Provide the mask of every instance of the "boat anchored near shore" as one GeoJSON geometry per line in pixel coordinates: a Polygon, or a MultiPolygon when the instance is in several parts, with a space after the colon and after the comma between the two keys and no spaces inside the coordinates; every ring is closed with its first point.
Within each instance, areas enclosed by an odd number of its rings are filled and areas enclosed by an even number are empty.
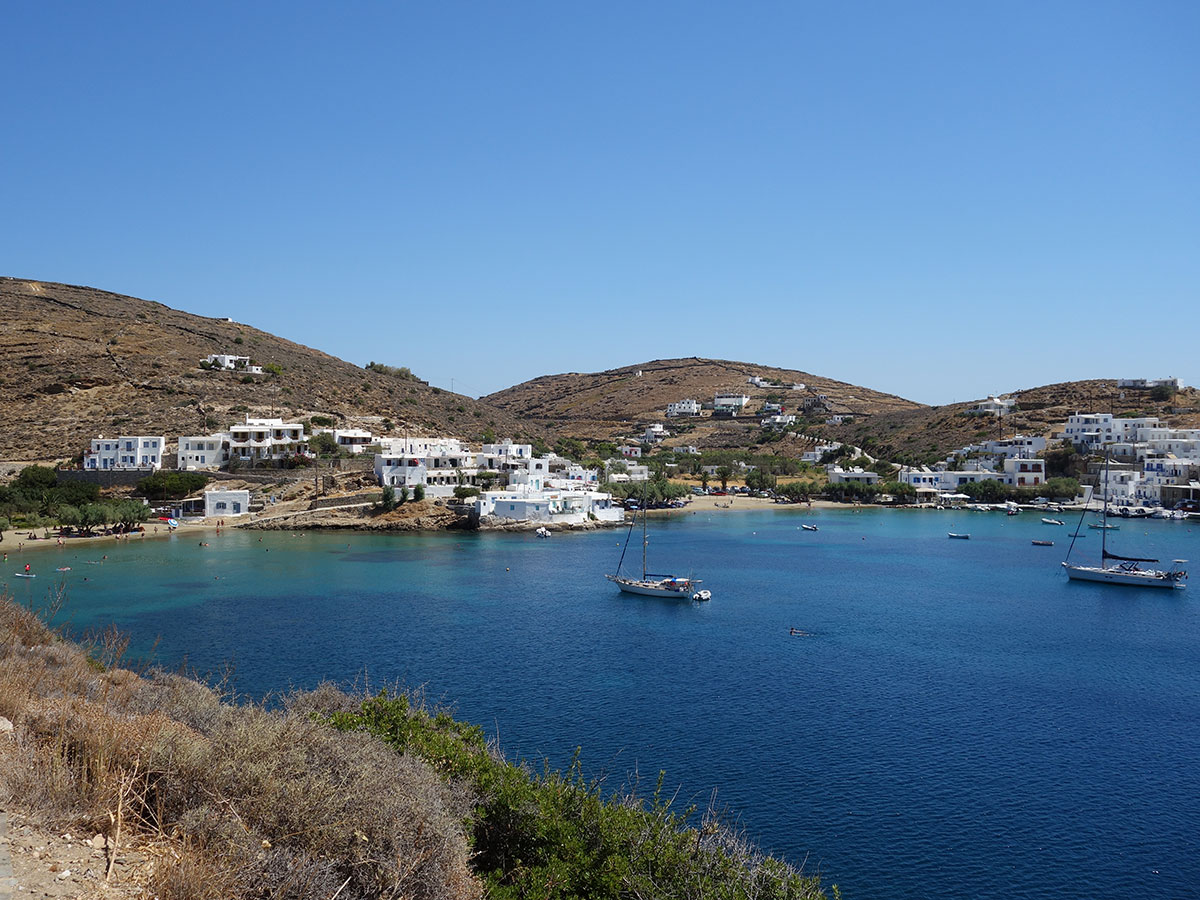
{"type": "Polygon", "coordinates": [[[711,591],[697,589],[702,580],[682,576],[655,574],[647,572],[647,548],[648,542],[645,510],[642,509],[642,574],[640,579],[621,575],[621,568],[636,519],[631,523],[618,565],[616,573],[604,575],[607,579],[615,583],[622,592],[647,596],[665,597],[698,600],[710,600],[711,591]]]}

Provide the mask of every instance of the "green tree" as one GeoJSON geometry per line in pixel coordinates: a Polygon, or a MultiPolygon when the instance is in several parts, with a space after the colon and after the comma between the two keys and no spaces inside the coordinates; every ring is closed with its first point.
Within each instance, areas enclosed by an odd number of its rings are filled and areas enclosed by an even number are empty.
{"type": "Polygon", "coordinates": [[[315,455],[324,457],[335,456],[339,452],[340,448],[333,434],[329,432],[320,432],[311,436],[308,440],[308,445],[310,449],[315,455]]]}
{"type": "Polygon", "coordinates": [[[406,503],[409,498],[409,490],[407,485],[402,485],[398,495],[400,504],[406,503]]]}
{"type": "Polygon", "coordinates": [[[722,465],[717,468],[715,473],[717,478],[720,479],[722,491],[727,490],[728,481],[733,476],[733,469],[728,465],[722,465]]]}
{"type": "Polygon", "coordinates": [[[424,484],[418,484],[414,486],[413,493],[413,497],[414,501],[419,502],[423,501],[425,499],[426,489],[424,484]]]}
{"type": "Polygon", "coordinates": [[[102,503],[91,503],[84,506],[80,511],[80,526],[85,534],[89,534],[95,529],[111,521],[111,511],[109,505],[102,503]]]}
{"type": "Polygon", "coordinates": [[[391,485],[384,485],[382,493],[381,506],[384,512],[390,511],[395,508],[397,504],[395,488],[391,485]]]}
{"type": "Polygon", "coordinates": [[[708,488],[710,477],[708,472],[702,468],[700,472],[701,485],[704,490],[707,490],[708,488]]]}
{"type": "Polygon", "coordinates": [[[149,516],[149,509],[147,505],[136,500],[124,499],[111,506],[111,519],[123,526],[126,530],[130,530],[145,521],[149,516]]]}

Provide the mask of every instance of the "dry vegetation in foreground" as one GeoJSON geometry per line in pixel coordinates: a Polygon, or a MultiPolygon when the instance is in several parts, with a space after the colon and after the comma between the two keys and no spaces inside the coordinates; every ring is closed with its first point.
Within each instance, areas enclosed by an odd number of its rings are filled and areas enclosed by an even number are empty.
{"type": "Polygon", "coordinates": [[[156,841],[158,846],[148,888],[162,900],[250,897],[431,898],[482,896],[482,885],[470,871],[468,845],[462,824],[474,798],[464,786],[448,784],[416,756],[397,753],[369,734],[334,731],[317,720],[355,703],[333,688],[293,695],[281,710],[224,702],[217,691],[179,675],[153,671],[142,675],[116,667],[125,646],[111,631],[86,648],[64,641],[32,613],[0,597],[0,713],[16,726],[0,748],[0,801],[48,827],[107,834],[112,858],[131,842],[156,841]]]}
{"type": "MultiPolygon", "coordinates": [[[[639,797],[636,784],[609,795],[598,780],[585,780],[577,758],[568,771],[538,773],[507,763],[478,727],[455,721],[445,710],[428,711],[419,698],[387,692],[354,697],[330,685],[289,695],[273,706],[233,699],[191,678],[154,669],[141,674],[119,666],[128,642],[112,629],[80,645],[66,640],[33,612],[0,595],[0,714],[15,726],[9,735],[0,734],[0,804],[42,827],[104,835],[108,874],[131,847],[140,847],[151,859],[145,890],[161,900],[264,898],[510,898],[822,900],[820,881],[762,853],[714,809],[676,812],[662,794],[662,775],[651,797],[639,797]]],[[[52,598],[45,613],[51,622],[62,597],[52,598]]]]}

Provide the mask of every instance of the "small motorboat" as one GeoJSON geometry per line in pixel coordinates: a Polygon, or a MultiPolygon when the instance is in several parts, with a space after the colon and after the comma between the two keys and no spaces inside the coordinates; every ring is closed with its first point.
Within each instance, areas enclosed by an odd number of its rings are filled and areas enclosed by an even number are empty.
{"type": "Polygon", "coordinates": [[[37,578],[36,574],[32,573],[14,573],[14,576],[20,578],[37,578]]]}
{"type": "Polygon", "coordinates": [[[692,601],[707,601],[711,599],[711,591],[707,589],[702,589],[692,594],[692,601]]]}
{"type": "Polygon", "coordinates": [[[956,533],[950,532],[947,536],[951,539],[960,539],[965,540],[970,539],[970,533],[956,533]]]}
{"type": "Polygon", "coordinates": [[[55,571],[62,572],[66,572],[71,571],[71,567],[67,566],[65,567],[58,567],[55,571]]]}
{"type": "Polygon", "coordinates": [[[540,538],[549,538],[551,535],[551,533],[546,527],[542,526],[536,529],[535,534],[540,538]]]}
{"type": "Polygon", "coordinates": [[[1053,525],[1060,526],[1064,525],[1064,521],[1053,518],[1043,517],[1041,520],[1043,524],[1053,525]]]}
{"type": "Polygon", "coordinates": [[[1089,523],[1087,528],[1099,530],[1119,530],[1121,525],[1107,523],[1089,523]]]}
{"type": "Polygon", "coordinates": [[[801,528],[805,530],[815,532],[819,530],[817,526],[808,524],[802,524],[801,528]]]}
{"type": "Polygon", "coordinates": [[[1054,546],[1054,541],[1038,540],[1032,540],[1032,544],[1036,546],[1054,546]]]}

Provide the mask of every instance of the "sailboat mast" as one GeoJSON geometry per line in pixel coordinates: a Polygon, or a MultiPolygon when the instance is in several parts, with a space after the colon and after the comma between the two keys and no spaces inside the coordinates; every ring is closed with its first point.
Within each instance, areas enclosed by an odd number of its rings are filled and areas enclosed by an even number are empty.
{"type": "Polygon", "coordinates": [[[1108,527],[1107,517],[1109,486],[1109,453],[1108,446],[1104,444],[1105,456],[1105,461],[1103,507],[1101,525],[1102,545],[1101,568],[1105,568],[1106,552],[1106,539],[1108,527]]]}
{"type": "Polygon", "coordinates": [[[647,536],[647,519],[646,510],[643,505],[643,556],[642,581],[646,581],[647,563],[647,545],[648,541],[647,536]]]}

